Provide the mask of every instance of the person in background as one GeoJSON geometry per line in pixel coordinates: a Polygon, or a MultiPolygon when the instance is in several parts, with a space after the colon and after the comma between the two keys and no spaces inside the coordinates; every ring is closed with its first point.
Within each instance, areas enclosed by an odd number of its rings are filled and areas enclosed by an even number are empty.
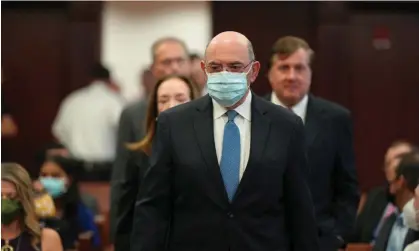
{"type": "Polygon", "coordinates": [[[143,70],[141,75],[142,81],[142,85],[145,93],[144,96],[146,98],[141,100],[145,101],[146,105],[148,104],[149,97],[154,89],[154,87],[157,81],[156,80],[150,68],[147,68],[143,70]]]}
{"type": "Polygon", "coordinates": [[[199,92],[201,96],[205,96],[207,94],[206,81],[206,77],[205,72],[202,71],[201,66],[202,57],[199,55],[194,53],[189,55],[191,63],[191,78],[197,86],[199,92]]]}
{"type": "MultiPolygon", "coordinates": [[[[37,168],[43,165],[46,160],[52,157],[56,156],[60,156],[66,159],[68,159],[68,163],[69,162],[71,161],[71,157],[69,151],[65,147],[65,146],[59,143],[55,142],[52,142],[48,144],[38,152],[35,158],[37,168]]],[[[95,197],[90,194],[86,193],[82,193],[84,194],[81,194],[81,198],[84,204],[94,215],[98,215],[100,212],[97,200],[95,197]]],[[[74,165],[81,165],[76,161],[74,161],[74,165]]]]}
{"type": "Polygon", "coordinates": [[[419,231],[415,231],[404,224],[403,217],[403,209],[414,197],[414,191],[418,184],[419,178],[419,151],[414,151],[403,155],[391,174],[390,187],[390,193],[395,195],[395,203],[397,210],[387,217],[384,222],[382,227],[379,232],[374,246],[372,251],[403,251],[406,246],[418,240],[419,240],[419,231]]]}
{"type": "Polygon", "coordinates": [[[278,39],[273,46],[272,53],[269,63],[268,77],[273,91],[265,97],[273,103],[283,107],[294,113],[303,120],[305,129],[305,144],[308,158],[310,190],[314,201],[317,222],[319,230],[320,246],[322,251],[334,251],[345,246],[348,238],[353,230],[353,224],[355,220],[359,201],[359,192],[354,153],[352,123],[350,113],[347,109],[335,103],[316,97],[309,93],[311,84],[314,53],[306,41],[297,37],[287,36],[278,39]]]}
{"type": "MultiPolygon", "coordinates": [[[[18,131],[18,127],[11,114],[11,112],[5,102],[3,91],[1,93],[1,138],[5,137],[9,138],[14,137],[17,135],[18,131]]],[[[1,83],[3,87],[3,72],[1,68],[1,83]]]]}
{"type": "MultiPolygon", "coordinates": [[[[419,231],[419,185],[418,185],[415,190],[415,196],[403,209],[403,216],[405,225],[406,225],[411,229],[417,231],[419,231]]],[[[419,250],[419,240],[413,243],[409,244],[404,250],[405,251],[414,251],[419,250]]]]}
{"type": "Polygon", "coordinates": [[[41,228],[40,224],[35,213],[35,207],[33,201],[33,194],[32,183],[29,175],[25,169],[16,163],[2,163],[1,168],[1,194],[2,198],[1,205],[1,251],[63,251],[59,235],[54,230],[47,228],[41,228]]]}
{"type": "Polygon", "coordinates": [[[151,153],[151,148],[156,129],[156,120],[161,112],[173,107],[190,101],[198,97],[198,93],[195,88],[195,86],[190,80],[183,76],[177,75],[170,75],[157,81],[154,89],[151,94],[147,112],[147,121],[146,119],[147,132],[146,136],[140,141],[127,145],[131,152],[127,165],[123,170],[123,176],[117,180],[113,180],[111,188],[111,195],[112,201],[111,206],[112,210],[116,212],[116,219],[114,247],[116,251],[121,251],[130,250],[130,234],[132,230],[133,218],[135,203],[140,185],[145,172],[149,164],[148,160],[151,153]]]}
{"type": "Polygon", "coordinates": [[[11,138],[17,136],[18,132],[18,128],[16,123],[9,109],[5,103],[3,95],[3,91],[2,93],[1,102],[1,135],[2,137],[11,138]]]}
{"type": "Polygon", "coordinates": [[[67,148],[73,158],[79,160],[81,169],[85,171],[80,179],[91,181],[109,181],[113,162],[115,158],[116,138],[118,122],[121,113],[124,106],[124,102],[117,85],[113,81],[109,70],[100,64],[96,64],[93,68],[91,74],[92,82],[87,86],[73,92],[64,99],[60,106],[59,110],[52,127],[52,131],[55,138],[67,148]]]}
{"type": "Polygon", "coordinates": [[[356,220],[353,236],[349,240],[350,242],[363,243],[369,243],[374,244],[379,232],[382,227],[384,222],[387,217],[397,210],[395,203],[395,195],[390,193],[390,184],[394,176],[395,170],[402,156],[414,150],[414,147],[409,142],[400,140],[401,141],[396,141],[391,144],[386,153],[384,159],[384,166],[383,170],[386,178],[386,185],[373,188],[369,191],[366,197],[366,201],[359,214],[356,220]]]}
{"type": "Polygon", "coordinates": [[[39,172],[39,182],[45,190],[54,200],[56,214],[54,218],[43,218],[42,220],[46,226],[50,226],[59,230],[60,235],[62,239],[65,250],[71,249],[75,249],[75,243],[78,239],[79,234],[91,231],[93,234],[93,245],[99,248],[100,242],[99,231],[94,222],[94,215],[83,203],[80,197],[78,186],[77,173],[78,169],[76,164],[72,160],[59,156],[53,156],[46,159],[39,172]]]}
{"type": "MultiPolygon", "coordinates": [[[[112,180],[117,180],[122,178],[124,168],[126,168],[129,157],[129,151],[126,147],[126,144],[140,141],[145,135],[145,128],[147,100],[141,100],[128,106],[123,110],[119,120],[119,124],[117,136],[117,148],[113,150],[116,151],[116,159],[113,167],[112,180]]],[[[150,69],[155,79],[160,79],[166,76],[175,74],[190,77],[190,65],[188,49],[183,41],[173,37],[166,37],[156,41],[152,46],[151,50],[152,60],[152,64],[150,69]]],[[[110,222],[111,242],[115,231],[115,213],[111,209],[110,216],[110,222]]]]}
{"type": "Polygon", "coordinates": [[[304,128],[299,117],[253,94],[249,86],[256,80],[261,65],[255,58],[251,42],[241,33],[230,31],[218,34],[213,38],[206,49],[205,60],[201,66],[208,76],[207,82],[209,95],[165,111],[159,114],[151,151],[150,164],[142,181],[135,205],[131,245],[131,250],[144,251],[170,250],[175,251],[245,251],[278,250],[318,251],[318,237],[312,201],[306,180],[307,171],[304,147],[304,128]]]}

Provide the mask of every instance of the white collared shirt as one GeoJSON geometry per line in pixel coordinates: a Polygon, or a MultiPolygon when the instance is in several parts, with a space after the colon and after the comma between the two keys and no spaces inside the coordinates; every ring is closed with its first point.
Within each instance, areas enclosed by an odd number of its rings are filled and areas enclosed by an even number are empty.
{"type": "MultiPolygon", "coordinates": [[[[305,122],[307,108],[308,100],[308,95],[305,95],[301,101],[291,108],[293,112],[297,115],[305,122]]],[[[278,98],[274,92],[272,92],[271,97],[271,102],[277,105],[287,108],[287,106],[282,103],[278,98]]]]}
{"type": "Polygon", "coordinates": [[[124,106],[123,100],[119,94],[113,91],[102,82],[98,81],[87,86],[77,90],[68,95],[61,104],[57,115],[53,124],[52,130],[53,134],[62,144],[66,146],[72,155],[76,158],[84,161],[97,162],[113,161],[115,156],[116,142],[118,123],[120,115],[124,106]]]}
{"type": "MultiPolygon", "coordinates": [[[[251,124],[251,106],[252,94],[253,93],[249,92],[244,102],[238,107],[234,110],[238,113],[234,120],[235,124],[238,126],[240,133],[241,155],[240,164],[240,180],[244,173],[249,157],[250,152],[251,124]]],[[[222,149],[224,132],[224,128],[228,120],[227,113],[226,115],[227,109],[219,104],[214,100],[212,100],[213,104],[214,133],[214,138],[217,157],[219,164],[221,161],[222,149]]]]}

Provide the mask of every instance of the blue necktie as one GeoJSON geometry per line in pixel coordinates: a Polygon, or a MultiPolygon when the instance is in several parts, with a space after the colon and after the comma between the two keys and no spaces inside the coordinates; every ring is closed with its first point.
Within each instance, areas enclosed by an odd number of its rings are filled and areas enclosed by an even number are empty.
{"type": "Polygon", "coordinates": [[[234,118],[237,116],[237,112],[233,110],[229,110],[227,113],[228,117],[228,121],[225,126],[224,131],[223,141],[222,148],[222,154],[220,163],[220,167],[226,191],[230,202],[231,202],[237,189],[239,183],[240,167],[240,156],[241,150],[239,129],[234,122],[234,118]]]}

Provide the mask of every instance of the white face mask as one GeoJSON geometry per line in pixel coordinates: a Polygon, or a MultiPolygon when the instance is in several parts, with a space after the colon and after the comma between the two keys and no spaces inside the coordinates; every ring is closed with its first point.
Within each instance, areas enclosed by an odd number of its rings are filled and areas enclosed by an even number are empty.
{"type": "Polygon", "coordinates": [[[419,210],[416,210],[414,206],[414,199],[412,199],[404,206],[403,210],[403,214],[404,224],[410,228],[416,231],[419,231],[419,210]]]}

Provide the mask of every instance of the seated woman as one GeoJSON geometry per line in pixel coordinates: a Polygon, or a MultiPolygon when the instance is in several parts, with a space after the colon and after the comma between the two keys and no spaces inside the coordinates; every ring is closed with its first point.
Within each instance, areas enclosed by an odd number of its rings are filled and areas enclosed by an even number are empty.
{"type": "Polygon", "coordinates": [[[123,173],[120,179],[116,180],[112,179],[111,194],[111,206],[115,213],[115,238],[114,243],[115,251],[121,251],[130,250],[130,235],[133,221],[134,207],[141,180],[148,166],[148,159],[151,151],[151,147],[156,128],[156,121],[160,113],[170,108],[180,104],[185,103],[198,97],[194,84],[187,78],[180,76],[169,76],[159,80],[156,84],[151,94],[147,110],[146,125],[146,135],[144,139],[137,143],[129,144],[128,147],[131,151],[127,166],[121,167],[118,171],[123,173]]]}
{"type": "Polygon", "coordinates": [[[54,200],[56,214],[54,218],[50,217],[43,218],[42,220],[46,226],[57,229],[63,241],[64,250],[74,249],[80,233],[91,232],[93,235],[93,245],[96,247],[100,246],[100,240],[98,228],[95,224],[93,213],[85,206],[80,197],[78,186],[75,163],[71,160],[61,156],[50,156],[45,161],[41,167],[39,175],[39,182],[42,188],[50,194],[54,200]]]}
{"type": "Polygon", "coordinates": [[[1,250],[6,251],[62,251],[62,244],[59,235],[54,230],[46,228],[41,228],[36,216],[33,201],[33,195],[32,182],[29,175],[25,169],[19,165],[14,163],[3,163],[1,166],[1,192],[2,198],[1,205],[2,209],[1,216],[1,250]]]}
{"type": "MultiPolygon", "coordinates": [[[[69,152],[65,147],[65,146],[60,143],[55,142],[51,142],[41,149],[40,150],[37,154],[35,159],[37,167],[38,166],[42,166],[46,159],[50,157],[57,156],[59,156],[67,158],[71,158],[71,156],[69,152]]],[[[99,208],[97,200],[95,197],[87,193],[84,193],[80,195],[83,202],[95,216],[99,214],[99,208]]]]}

